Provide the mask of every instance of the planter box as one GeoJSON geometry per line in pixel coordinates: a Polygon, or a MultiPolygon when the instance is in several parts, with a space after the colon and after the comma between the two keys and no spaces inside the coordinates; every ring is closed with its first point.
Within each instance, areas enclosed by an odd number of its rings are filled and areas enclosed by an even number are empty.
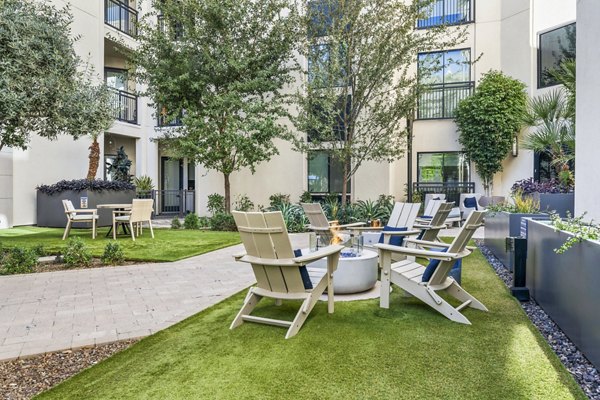
{"type": "MultiPolygon", "coordinates": [[[[98,204],[117,203],[125,203],[130,204],[135,197],[135,191],[117,191],[107,190],[99,192],[90,190],[78,191],[66,191],[58,194],[48,195],[37,191],[37,225],[41,227],[50,227],[65,228],[67,220],[65,216],[62,200],[71,200],[75,208],[81,208],[81,197],[87,197],[87,208],[94,209],[98,204]]],[[[110,226],[112,223],[112,209],[99,209],[98,212],[99,217],[98,222],[98,226],[110,226]]],[[[91,227],[91,223],[75,223],[72,227],[91,227]]]]}
{"type": "Polygon", "coordinates": [[[540,211],[545,212],[555,211],[562,217],[566,217],[568,212],[572,217],[574,214],[574,193],[543,193],[535,192],[533,194],[533,198],[540,203],[540,211]]]}
{"type": "Polygon", "coordinates": [[[528,221],[528,232],[527,285],[529,287],[531,295],[544,310],[596,367],[600,369],[600,318],[598,318],[598,304],[600,304],[600,242],[585,240],[574,245],[563,254],[556,254],[553,249],[559,248],[572,234],[561,231],[555,232],[552,226],[536,221],[528,221]]]}
{"type": "Polygon", "coordinates": [[[506,249],[505,244],[506,237],[518,237],[521,233],[521,218],[534,217],[541,215],[539,213],[533,214],[518,213],[498,212],[488,212],[485,217],[484,242],[486,246],[504,265],[509,271],[513,271],[513,261],[506,249]]]}

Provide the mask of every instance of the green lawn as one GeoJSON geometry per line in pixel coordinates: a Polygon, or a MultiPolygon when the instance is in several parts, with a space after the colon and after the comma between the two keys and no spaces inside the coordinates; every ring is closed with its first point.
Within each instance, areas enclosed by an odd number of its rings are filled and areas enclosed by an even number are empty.
{"type": "MultiPolygon", "coordinates": [[[[464,264],[463,285],[491,309],[489,313],[469,309],[464,312],[474,325],[466,326],[451,322],[415,299],[401,296],[397,289],[393,292],[390,310],[379,309],[377,300],[336,303],[336,313],[328,316],[325,302],[319,303],[298,335],[285,341],[283,328],[246,323],[232,332],[227,328],[240,307],[245,293],[241,293],[168,329],[141,341],[127,350],[87,370],[39,397],[43,399],[363,399],[585,399],[584,394],[547,345],[480,253],[476,251],[464,264]]],[[[289,303],[279,307],[265,300],[258,314],[290,318],[296,312],[289,303]]]]}
{"type": "MultiPolygon", "coordinates": [[[[235,232],[216,232],[210,231],[188,230],[154,229],[155,239],[151,239],[149,229],[144,229],[144,234],[133,242],[129,236],[118,236],[117,241],[122,245],[126,260],[147,261],[174,261],[201,254],[232,245],[240,243],[239,233],[235,232]]],[[[0,245],[7,247],[17,246],[34,247],[41,244],[47,252],[55,254],[61,251],[66,245],[67,241],[62,241],[63,229],[28,227],[0,230],[0,245]]],[[[103,252],[106,245],[113,237],[107,238],[105,236],[109,228],[99,228],[97,238],[93,241],[90,229],[71,229],[70,237],[78,236],[84,240],[91,250],[94,256],[100,256],[103,252]]]]}

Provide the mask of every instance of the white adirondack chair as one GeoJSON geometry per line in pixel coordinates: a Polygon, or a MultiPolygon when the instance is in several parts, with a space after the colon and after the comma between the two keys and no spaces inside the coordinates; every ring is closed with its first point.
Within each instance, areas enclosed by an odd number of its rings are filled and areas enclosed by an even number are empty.
{"type": "Polygon", "coordinates": [[[392,237],[417,235],[421,231],[413,229],[421,203],[408,203],[396,202],[393,208],[386,226],[393,228],[407,228],[407,231],[385,231],[385,227],[351,227],[350,230],[356,232],[361,232],[365,240],[365,245],[369,246],[378,242],[383,234],[383,243],[389,243],[392,237]]]}
{"type": "Polygon", "coordinates": [[[113,239],[116,240],[117,224],[128,224],[130,229],[132,240],[135,241],[136,233],[138,237],[142,232],[142,223],[147,222],[149,226],[152,238],[154,238],[153,229],[151,219],[154,199],[133,199],[131,210],[117,211],[113,211],[113,239]]]}
{"type": "Polygon", "coordinates": [[[341,229],[365,225],[365,222],[358,222],[340,225],[338,220],[328,221],[320,203],[300,203],[303,210],[309,221],[308,229],[318,232],[329,232],[331,228],[335,226],[337,229],[341,229]]]}
{"type": "MultiPolygon", "coordinates": [[[[441,241],[438,236],[440,231],[446,227],[446,221],[449,214],[453,207],[454,203],[448,202],[441,202],[437,207],[437,209],[431,219],[419,221],[413,227],[419,229],[423,232],[420,236],[420,240],[429,241],[441,241]]],[[[439,201],[433,200],[430,202],[437,202],[439,201]]]]}
{"type": "Polygon", "coordinates": [[[68,236],[70,232],[71,227],[73,223],[82,222],[92,222],[92,238],[95,239],[96,237],[96,226],[98,218],[97,211],[96,209],[75,209],[71,201],[69,200],[62,200],[62,202],[67,220],[67,224],[63,235],[62,240],[65,240],[68,236]]]}
{"type": "Polygon", "coordinates": [[[337,267],[340,252],[344,247],[340,245],[332,245],[305,256],[295,257],[281,211],[264,213],[232,211],[233,215],[244,245],[246,253],[234,256],[237,261],[251,263],[258,285],[250,288],[241,309],[231,324],[230,329],[234,329],[245,321],[279,326],[288,328],[285,338],[287,339],[296,335],[322,294],[327,290],[328,298],[328,313],[334,313],[334,303],[333,274],[337,267]],[[285,300],[304,300],[293,321],[286,321],[254,316],[250,313],[263,297],[273,298],[278,302],[285,300]],[[306,288],[300,269],[309,263],[327,257],[327,269],[307,268],[312,288],[306,288]]]}
{"type": "Polygon", "coordinates": [[[480,200],[482,196],[480,193],[461,193],[459,199],[459,206],[462,216],[462,220],[466,220],[469,216],[471,212],[477,210],[481,211],[485,211],[487,209],[480,204],[480,200]],[[466,198],[474,198],[477,205],[477,207],[468,207],[464,205],[466,198]]]}
{"type": "Polygon", "coordinates": [[[411,240],[422,248],[411,248],[394,246],[386,244],[379,244],[375,246],[379,249],[381,270],[380,308],[389,308],[389,301],[390,285],[394,284],[427,304],[451,320],[459,323],[470,324],[470,322],[460,311],[466,307],[470,307],[485,311],[489,311],[485,306],[461,287],[453,278],[448,275],[456,261],[470,254],[471,250],[466,247],[468,242],[477,228],[482,225],[484,211],[473,211],[463,226],[459,234],[451,244],[418,240],[411,240]],[[405,256],[423,257],[440,261],[428,281],[423,282],[423,276],[426,272],[426,267],[408,258],[398,262],[392,263],[392,256],[395,252],[405,256]],[[442,291],[462,302],[459,306],[455,307],[437,294],[442,291]],[[445,248],[447,252],[432,251],[431,248],[445,248]]]}

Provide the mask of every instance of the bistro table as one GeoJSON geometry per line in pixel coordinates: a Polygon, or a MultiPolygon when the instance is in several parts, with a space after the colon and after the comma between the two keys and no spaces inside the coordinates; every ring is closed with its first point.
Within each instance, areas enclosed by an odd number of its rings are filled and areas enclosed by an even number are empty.
{"type": "MultiPolygon", "coordinates": [[[[100,204],[96,205],[97,210],[98,209],[110,209],[114,211],[120,211],[131,210],[132,206],[132,204],[121,204],[113,203],[111,204],[100,204]]],[[[126,225],[127,224],[121,224],[121,225],[123,229],[123,234],[128,235],[130,235],[130,233],[126,225]]],[[[112,223],[108,231],[105,237],[109,237],[112,231],[113,227],[112,223]]]]}

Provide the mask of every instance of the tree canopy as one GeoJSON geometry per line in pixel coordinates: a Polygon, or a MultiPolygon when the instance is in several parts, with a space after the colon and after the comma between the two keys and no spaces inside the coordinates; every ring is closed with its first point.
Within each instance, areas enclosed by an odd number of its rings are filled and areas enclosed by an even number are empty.
{"type": "Polygon", "coordinates": [[[272,140],[286,136],[287,130],[282,120],[287,114],[283,89],[290,82],[294,65],[292,61],[295,32],[295,11],[289,8],[287,0],[209,0],[203,1],[183,0],[175,2],[152,1],[158,15],[147,15],[141,22],[139,32],[140,45],[135,56],[139,78],[148,84],[147,94],[154,102],[167,121],[181,117],[181,128],[164,130],[162,137],[166,145],[175,153],[223,174],[226,205],[228,211],[231,201],[229,178],[231,174],[247,167],[253,172],[256,165],[279,153],[272,140]]]}

